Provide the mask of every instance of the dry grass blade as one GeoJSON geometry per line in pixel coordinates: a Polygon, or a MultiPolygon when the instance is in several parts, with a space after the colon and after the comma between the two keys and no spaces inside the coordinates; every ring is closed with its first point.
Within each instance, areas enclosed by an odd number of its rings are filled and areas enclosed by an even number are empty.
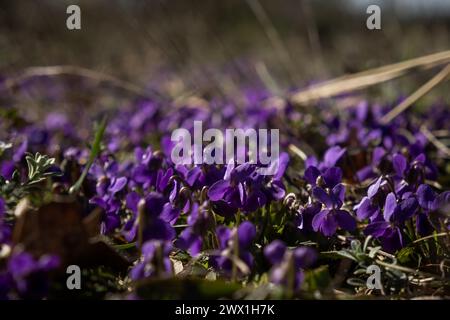
{"type": "Polygon", "coordinates": [[[397,78],[415,70],[420,69],[427,69],[439,65],[445,64],[450,62],[450,50],[441,52],[421,57],[361,72],[336,78],[313,86],[308,89],[297,92],[290,97],[290,101],[294,104],[301,105],[316,101],[320,99],[332,97],[337,95],[356,90],[361,89],[397,78]]]}
{"type": "Polygon", "coordinates": [[[295,154],[300,157],[301,160],[305,161],[307,158],[307,156],[305,152],[298,147],[292,144],[291,143],[288,147],[289,150],[295,154]]]}
{"type": "Polygon", "coordinates": [[[289,54],[289,53],[275,27],[271,21],[268,15],[259,1],[260,0],[247,0],[247,3],[254,14],[262,26],[264,31],[274,48],[277,55],[285,70],[287,75],[294,82],[294,77],[292,73],[292,68],[293,62],[289,54]]]}
{"type": "Polygon", "coordinates": [[[1,89],[13,90],[20,86],[25,80],[35,77],[50,76],[62,76],[66,75],[71,76],[75,76],[90,79],[97,82],[105,82],[129,92],[142,97],[151,97],[155,98],[158,94],[154,92],[150,92],[132,83],[125,81],[104,73],[80,67],[68,65],[57,65],[55,66],[31,67],[26,69],[16,76],[13,76],[6,79],[1,89]]]}
{"type": "Polygon", "coordinates": [[[447,236],[448,234],[445,232],[441,232],[443,233],[432,234],[415,240],[411,243],[415,244],[425,240],[432,239],[439,237],[447,236]]]}
{"type": "Polygon", "coordinates": [[[450,149],[444,144],[435,137],[425,126],[421,126],[421,131],[430,142],[438,149],[448,157],[450,158],[450,149]]]}
{"type": "Polygon", "coordinates": [[[386,124],[393,120],[396,117],[413,104],[419,99],[425,95],[430,91],[436,86],[447,79],[450,74],[450,64],[449,64],[431,79],[423,85],[410,96],[395,107],[389,112],[380,119],[380,123],[386,124]]]}

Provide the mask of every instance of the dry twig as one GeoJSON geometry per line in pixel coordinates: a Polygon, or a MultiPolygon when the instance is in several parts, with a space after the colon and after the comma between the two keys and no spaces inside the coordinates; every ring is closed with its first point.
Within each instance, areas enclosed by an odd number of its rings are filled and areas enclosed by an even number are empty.
{"type": "Polygon", "coordinates": [[[447,79],[450,74],[450,64],[449,64],[431,79],[423,85],[417,90],[380,119],[381,124],[387,124],[417,101],[419,99],[425,95],[429,92],[436,86],[447,79]]]}
{"type": "Polygon", "coordinates": [[[415,70],[421,69],[428,69],[438,65],[446,64],[450,62],[450,50],[441,52],[405,61],[376,68],[350,75],[342,76],[313,86],[308,89],[297,92],[290,97],[290,101],[294,104],[299,105],[307,104],[318,100],[361,89],[397,78],[415,70]]]}

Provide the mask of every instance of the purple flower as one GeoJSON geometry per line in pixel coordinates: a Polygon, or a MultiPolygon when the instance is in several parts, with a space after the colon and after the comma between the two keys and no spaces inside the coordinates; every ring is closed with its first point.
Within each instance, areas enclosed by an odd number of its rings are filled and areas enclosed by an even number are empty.
{"type": "Polygon", "coordinates": [[[13,252],[8,261],[7,270],[7,274],[0,275],[0,281],[9,282],[9,285],[14,287],[22,298],[26,298],[37,299],[41,298],[47,294],[49,287],[48,276],[48,272],[55,269],[59,266],[60,262],[58,257],[53,255],[42,255],[39,259],[35,259],[31,254],[21,251],[13,251],[13,252]]]}
{"type": "Polygon", "coordinates": [[[10,161],[6,160],[1,163],[0,169],[0,173],[3,178],[7,180],[11,180],[14,172],[15,170],[15,163],[12,161],[10,161]]]}
{"type": "Polygon", "coordinates": [[[105,213],[102,225],[102,233],[109,233],[111,232],[120,226],[120,218],[118,213],[121,208],[122,204],[120,198],[116,195],[124,189],[127,183],[127,178],[123,177],[109,179],[103,176],[98,182],[96,188],[97,192],[97,196],[93,197],[89,202],[102,208],[105,213]]]}
{"type": "Polygon", "coordinates": [[[306,168],[313,166],[311,167],[317,167],[320,172],[324,172],[327,168],[335,167],[338,162],[339,162],[346,152],[346,149],[338,146],[333,146],[328,149],[325,153],[322,162],[320,162],[313,156],[308,157],[305,163],[306,168]]]}
{"type": "Polygon", "coordinates": [[[144,243],[142,247],[142,257],[140,261],[132,268],[130,272],[130,276],[132,280],[137,280],[150,277],[156,277],[161,278],[170,277],[173,272],[172,268],[172,264],[170,260],[169,255],[172,250],[172,246],[170,243],[158,240],[152,240],[144,243]]]}
{"type": "MultiPolygon", "coordinates": [[[[250,175],[254,173],[256,169],[252,165],[245,163],[235,167],[234,164],[228,164],[223,180],[220,180],[213,184],[208,191],[208,196],[211,201],[221,203],[226,210],[221,210],[217,213],[227,216],[228,215],[233,215],[238,209],[243,207],[247,199],[246,185],[250,180],[250,175]]],[[[255,196],[256,200],[262,203],[266,201],[264,194],[259,193],[255,196]]]]}
{"type": "MultiPolygon", "coordinates": [[[[158,176],[160,180],[165,173],[159,170],[163,168],[164,160],[163,155],[158,152],[153,152],[150,146],[146,149],[138,148],[135,149],[135,157],[137,163],[132,170],[131,175],[132,180],[138,185],[144,187],[142,188],[147,189],[152,186],[156,187],[158,182],[162,184],[157,187],[160,189],[164,187],[163,182],[158,181],[158,176]]],[[[166,180],[163,181],[167,182],[166,180]]]]}
{"type": "Polygon", "coordinates": [[[316,215],[320,212],[322,208],[322,204],[319,202],[315,201],[303,207],[299,208],[295,218],[295,224],[299,230],[308,231],[313,231],[312,224],[313,219],[315,215],[316,215]]]}
{"type": "Polygon", "coordinates": [[[403,200],[397,200],[397,199],[394,193],[389,193],[386,198],[383,213],[383,219],[380,219],[369,224],[363,232],[367,235],[371,235],[380,240],[384,249],[389,252],[394,252],[404,246],[404,238],[402,229],[404,222],[415,214],[419,206],[417,200],[413,197],[403,200]]]}
{"type": "Polygon", "coordinates": [[[177,219],[180,213],[180,211],[172,206],[161,194],[154,192],[150,192],[142,201],[138,194],[134,193],[130,193],[127,197],[127,207],[134,213],[125,225],[122,231],[127,241],[132,241],[136,238],[138,227],[140,222],[139,215],[142,215],[143,231],[143,240],[172,240],[175,236],[175,231],[172,226],[177,219]]]}
{"type": "Polygon", "coordinates": [[[317,167],[313,166],[309,166],[305,171],[304,175],[305,179],[311,186],[315,187],[319,182],[322,187],[332,188],[342,181],[342,170],[338,167],[331,167],[327,168],[321,172],[317,167]],[[322,180],[320,182],[319,178],[322,180]]]}
{"type": "Polygon", "coordinates": [[[304,269],[312,266],[315,262],[317,258],[317,253],[312,248],[306,247],[299,247],[295,249],[288,249],[282,241],[278,240],[275,240],[264,248],[264,255],[272,266],[270,273],[270,281],[275,284],[283,286],[296,292],[300,287],[304,278],[304,269]]]}
{"type": "Polygon", "coordinates": [[[246,213],[252,212],[272,201],[281,200],[285,194],[285,188],[282,182],[282,178],[286,169],[289,159],[287,153],[282,153],[277,161],[271,165],[278,166],[276,173],[272,176],[259,174],[257,165],[246,163],[236,166],[232,163],[228,164],[223,179],[219,180],[212,185],[208,192],[209,199],[213,202],[215,210],[218,214],[226,216],[232,216],[238,209],[242,209],[246,213]]]}
{"type": "Polygon", "coordinates": [[[418,212],[416,219],[416,227],[417,231],[420,236],[426,236],[432,233],[434,229],[429,219],[429,213],[438,210],[439,208],[443,208],[443,204],[441,202],[442,197],[445,193],[438,195],[429,185],[425,184],[421,184],[418,188],[416,192],[417,199],[419,204],[421,208],[418,212]]]}
{"type": "Polygon", "coordinates": [[[220,254],[215,255],[210,258],[212,265],[228,275],[232,272],[233,266],[234,264],[241,275],[248,274],[253,265],[253,257],[249,250],[256,235],[256,228],[251,222],[245,221],[238,228],[229,229],[223,226],[218,227],[216,232],[219,243],[220,254]]]}
{"type": "Polygon", "coordinates": [[[225,169],[220,169],[215,166],[207,165],[197,165],[190,168],[183,165],[176,165],[175,168],[177,172],[181,175],[187,186],[194,190],[201,190],[205,186],[210,186],[219,180],[223,178],[224,173],[225,169]]]}
{"type": "Polygon", "coordinates": [[[363,168],[358,170],[356,174],[359,181],[361,182],[367,179],[372,179],[376,177],[378,170],[379,172],[378,168],[383,158],[386,154],[385,148],[381,147],[375,147],[372,152],[371,163],[363,168]]]}
{"type": "Polygon", "coordinates": [[[334,167],[346,152],[346,149],[338,146],[335,146],[330,148],[325,152],[323,161],[319,166],[320,169],[334,167]]]}
{"type": "Polygon", "coordinates": [[[326,236],[334,235],[338,226],[343,229],[349,231],[353,231],[356,227],[356,222],[348,211],[341,209],[344,200],[345,192],[345,187],[341,184],[337,184],[328,192],[320,187],[315,187],[313,190],[313,196],[323,205],[323,209],[313,217],[312,226],[315,231],[319,231],[326,236]]]}
{"type": "Polygon", "coordinates": [[[429,211],[433,211],[437,209],[438,207],[437,198],[437,194],[429,185],[425,184],[422,184],[418,187],[417,192],[417,196],[419,204],[424,210],[429,211]]]}
{"type": "Polygon", "coordinates": [[[381,210],[379,204],[380,199],[381,197],[383,202],[384,200],[383,186],[386,184],[383,177],[379,177],[376,182],[369,186],[367,193],[367,196],[363,197],[359,204],[355,206],[354,210],[355,209],[357,213],[357,218],[360,220],[364,220],[370,218],[371,221],[374,221],[378,216],[381,210]]]}
{"type": "Polygon", "coordinates": [[[26,137],[20,144],[16,149],[15,147],[12,153],[10,158],[1,162],[0,169],[0,174],[3,178],[7,180],[11,180],[14,172],[24,158],[26,152],[28,148],[28,140],[26,137]]]}
{"type": "Polygon", "coordinates": [[[13,155],[13,160],[15,163],[19,163],[23,158],[28,148],[28,141],[29,140],[25,139],[16,150],[13,155]]]}
{"type": "Polygon", "coordinates": [[[182,231],[175,243],[176,247],[189,252],[193,257],[199,254],[201,250],[203,241],[203,237],[206,236],[207,232],[213,228],[214,221],[206,206],[207,206],[207,202],[206,202],[200,206],[196,203],[192,206],[192,209],[187,219],[188,227],[182,231]]]}
{"type": "Polygon", "coordinates": [[[380,210],[380,208],[375,204],[372,201],[369,197],[364,197],[361,201],[356,207],[355,205],[355,209],[357,213],[357,218],[362,221],[363,220],[370,218],[373,220],[377,218],[379,214],[380,210]]]}

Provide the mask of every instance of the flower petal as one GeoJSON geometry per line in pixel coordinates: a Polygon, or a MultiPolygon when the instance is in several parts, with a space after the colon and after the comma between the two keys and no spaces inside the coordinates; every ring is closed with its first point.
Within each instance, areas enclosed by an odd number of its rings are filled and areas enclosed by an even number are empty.
{"type": "Polygon", "coordinates": [[[295,265],[296,269],[301,268],[306,268],[310,267],[314,264],[317,259],[317,254],[315,250],[309,247],[299,247],[294,250],[294,257],[295,265]]]}
{"type": "Polygon", "coordinates": [[[397,202],[396,199],[395,194],[391,192],[391,193],[388,194],[385,201],[384,210],[384,214],[383,214],[385,221],[390,221],[393,214],[397,206],[397,202]]]}
{"type": "Polygon", "coordinates": [[[330,209],[333,208],[333,199],[327,194],[325,190],[319,187],[315,187],[313,190],[313,196],[319,201],[324,204],[325,204],[326,207],[330,209]]]}
{"type": "Polygon", "coordinates": [[[375,183],[371,185],[368,189],[368,195],[369,199],[371,199],[375,196],[379,189],[382,181],[382,177],[379,177],[375,183]]]}
{"type": "Polygon", "coordinates": [[[344,185],[342,184],[338,184],[333,188],[332,193],[335,197],[337,199],[334,199],[335,205],[336,208],[340,208],[342,205],[344,201],[345,196],[345,192],[346,190],[344,185]],[[340,201],[337,201],[338,200],[340,201]]]}
{"type": "Polygon", "coordinates": [[[120,177],[116,179],[114,179],[114,181],[109,188],[109,191],[113,194],[114,194],[120,191],[124,188],[127,183],[127,178],[125,177],[120,177]]]}
{"type": "Polygon", "coordinates": [[[335,214],[337,222],[340,228],[344,230],[351,231],[355,230],[356,228],[356,222],[354,218],[350,215],[350,213],[344,210],[337,210],[335,214]]]}
{"type": "Polygon", "coordinates": [[[322,226],[323,221],[328,213],[329,213],[329,210],[322,210],[313,217],[312,224],[313,230],[317,232],[318,231],[319,231],[321,224],[322,226]]]}
{"type": "Polygon", "coordinates": [[[422,184],[418,187],[417,191],[417,195],[418,201],[421,207],[426,210],[435,210],[436,208],[436,204],[435,206],[437,195],[435,191],[428,185],[426,184],[422,184]]]}
{"type": "Polygon", "coordinates": [[[330,167],[332,168],[328,168],[323,175],[322,175],[324,179],[327,186],[327,187],[332,188],[342,181],[342,171],[340,168],[336,167],[330,167]]]}
{"type": "Polygon", "coordinates": [[[402,155],[401,154],[397,154],[393,156],[393,165],[394,169],[398,175],[402,177],[407,166],[407,162],[406,158],[402,155]]]}
{"type": "Polygon", "coordinates": [[[397,209],[394,214],[394,218],[396,222],[401,223],[402,223],[414,215],[414,214],[417,210],[419,206],[418,201],[414,198],[410,198],[400,202],[397,209]]]}
{"type": "Polygon", "coordinates": [[[251,243],[255,237],[256,235],[256,229],[254,225],[250,222],[248,221],[244,221],[238,228],[238,234],[239,244],[240,248],[247,248],[251,243]]]}
{"type": "Polygon", "coordinates": [[[324,165],[327,167],[333,167],[340,159],[344,154],[347,150],[338,146],[335,146],[330,148],[325,152],[324,159],[324,165]]]}
{"type": "Polygon", "coordinates": [[[310,184],[314,186],[316,185],[316,181],[318,176],[320,175],[320,171],[315,167],[313,166],[309,166],[305,171],[304,176],[306,181],[310,184]]]}
{"type": "Polygon", "coordinates": [[[264,248],[264,255],[266,258],[272,265],[281,263],[287,248],[283,241],[279,240],[274,240],[264,248]]]}
{"type": "Polygon", "coordinates": [[[321,228],[321,232],[326,236],[330,236],[334,235],[338,226],[337,220],[333,214],[327,214],[324,218],[320,230],[321,228]]]}
{"type": "Polygon", "coordinates": [[[364,220],[369,218],[375,215],[375,214],[378,210],[378,206],[372,205],[371,201],[368,197],[364,197],[361,201],[356,210],[357,214],[357,218],[360,220],[364,220]]]}
{"type": "Polygon", "coordinates": [[[160,215],[160,218],[166,222],[168,222],[172,225],[176,222],[180,215],[180,211],[179,209],[172,206],[169,202],[165,204],[160,215]]]}
{"type": "Polygon", "coordinates": [[[217,201],[223,199],[223,198],[225,194],[228,190],[230,186],[230,181],[228,180],[220,180],[218,181],[212,185],[208,191],[208,197],[213,201],[217,201]]]}

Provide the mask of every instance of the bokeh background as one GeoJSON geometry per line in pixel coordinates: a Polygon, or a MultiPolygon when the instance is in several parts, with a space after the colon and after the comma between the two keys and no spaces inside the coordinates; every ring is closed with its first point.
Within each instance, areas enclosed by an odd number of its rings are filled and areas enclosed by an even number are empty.
{"type": "MultiPolygon", "coordinates": [[[[2,0],[0,6],[0,73],[4,76],[18,73],[30,66],[71,65],[84,67],[111,75],[138,85],[176,95],[188,92],[203,94],[210,92],[232,93],[232,87],[243,84],[269,83],[284,90],[301,87],[325,79],[448,49],[450,36],[450,0],[285,0],[281,1],[263,0],[194,1],[190,0],[44,0],[37,1],[2,0]],[[382,30],[371,31],[366,28],[366,9],[369,4],[378,4],[382,10],[382,30]],[[82,14],[82,30],[73,31],[66,29],[66,7],[71,4],[80,5],[82,14]]],[[[422,74],[381,86],[383,98],[396,97],[399,93],[408,94],[432,75],[422,74]]]]}

